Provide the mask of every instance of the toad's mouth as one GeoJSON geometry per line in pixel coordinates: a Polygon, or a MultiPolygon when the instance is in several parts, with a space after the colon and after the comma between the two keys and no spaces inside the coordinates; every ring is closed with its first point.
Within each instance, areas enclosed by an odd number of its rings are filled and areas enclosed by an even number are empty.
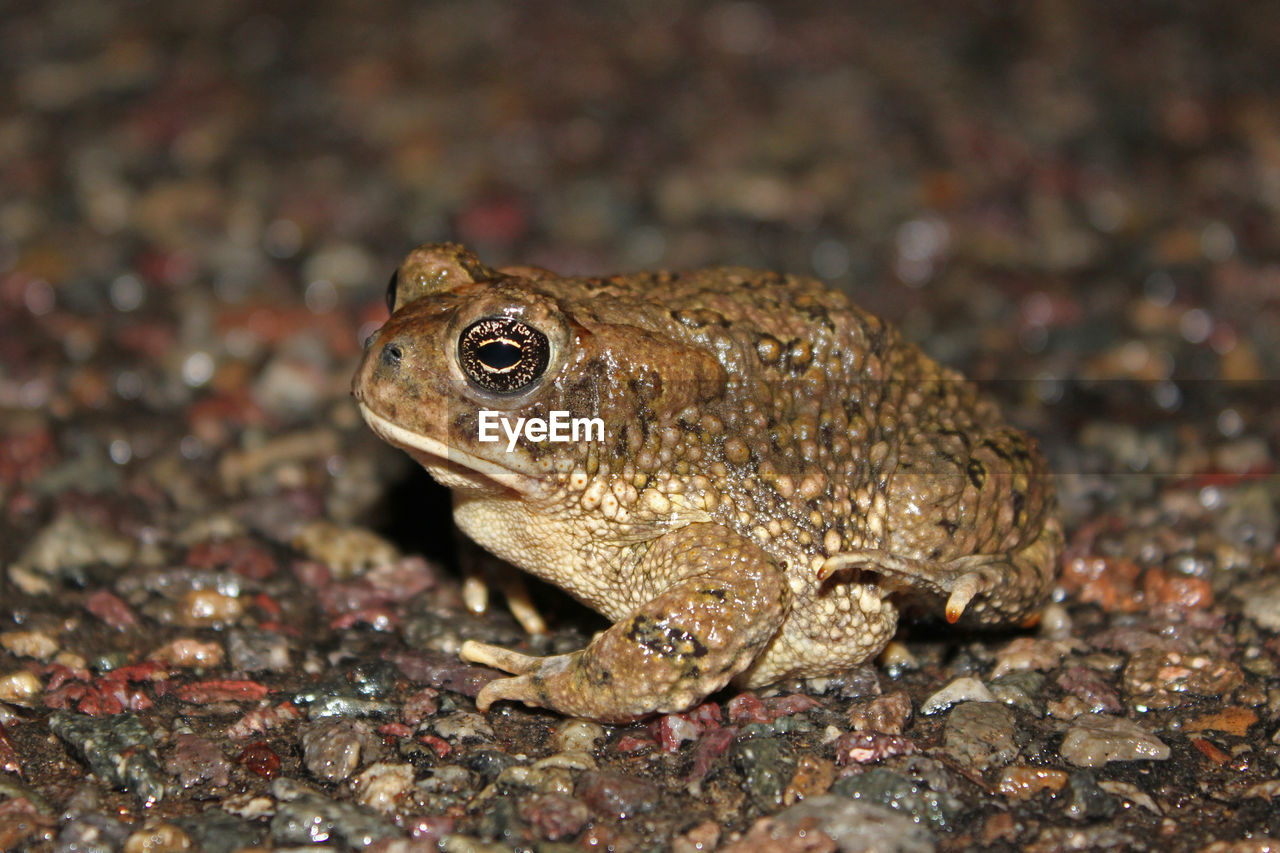
{"type": "Polygon", "coordinates": [[[481,489],[492,492],[494,484],[523,493],[532,491],[533,481],[528,475],[487,459],[483,459],[433,438],[405,428],[378,414],[360,400],[357,405],[364,420],[377,435],[390,444],[406,452],[444,486],[459,489],[481,489]]]}

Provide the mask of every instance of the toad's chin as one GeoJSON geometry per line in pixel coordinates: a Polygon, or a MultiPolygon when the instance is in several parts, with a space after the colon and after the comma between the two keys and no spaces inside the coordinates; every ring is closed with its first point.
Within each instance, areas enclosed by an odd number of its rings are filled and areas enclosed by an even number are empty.
{"type": "Polygon", "coordinates": [[[375,412],[361,401],[359,407],[362,417],[378,436],[390,444],[405,451],[442,485],[452,489],[494,491],[500,487],[524,493],[531,490],[533,483],[530,477],[493,461],[481,458],[440,441],[401,426],[375,412]]]}

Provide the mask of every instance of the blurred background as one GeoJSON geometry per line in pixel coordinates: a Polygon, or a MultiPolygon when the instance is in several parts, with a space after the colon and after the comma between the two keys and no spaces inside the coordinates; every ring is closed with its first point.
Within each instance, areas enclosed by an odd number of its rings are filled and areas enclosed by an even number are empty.
{"type": "MultiPolygon", "coordinates": [[[[363,340],[386,318],[382,291],[400,257],[421,241],[460,240],[491,264],[524,263],[582,275],[732,263],[817,276],[898,325],[936,357],[990,383],[1017,420],[1041,436],[1060,474],[1254,475],[1272,471],[1280,424],[1269,389],[1280,372],[1280,50],[1280,20],[1265,3],[1132,2],[721,2],[237,2],[196,4],[8,1],[0,26],[0,403],[21,439],[2,454],[13,480],[31,479],[58,442],[82,462],[77,475],[108,489],[126,466],[177,451],[181,460],[217,462],[226,451],[317,422],[356,428],[346,388],[363,340]],[[34,439],[48,414],[82,428],[72,438],[34,439]]],[[[1064,501],[1083,513],[1116,489],[1150,497],[1157,486],[1147,479],[1063,482],[1064,501]]]]}

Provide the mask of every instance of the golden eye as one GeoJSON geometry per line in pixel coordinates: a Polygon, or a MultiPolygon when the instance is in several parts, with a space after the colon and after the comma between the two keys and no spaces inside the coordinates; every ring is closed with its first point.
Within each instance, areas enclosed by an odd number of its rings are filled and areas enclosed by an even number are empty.
{"type": "Polygon", "coordinates": [[[550,346],[546,335],[520,320],[509,317],[488,317],[474,322],[461,333],[458,343],[458,361],[464,373],[473,384],[486,391],[499,394],[510,394],[524,390],[539,380],[545,372],[549,362],[550,346]]]}

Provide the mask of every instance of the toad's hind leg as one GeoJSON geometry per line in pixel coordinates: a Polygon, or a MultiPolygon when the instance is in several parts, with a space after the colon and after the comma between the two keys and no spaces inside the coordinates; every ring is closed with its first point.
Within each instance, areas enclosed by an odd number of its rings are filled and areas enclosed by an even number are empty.
{"type": "Polygon", "coordinates": [[[836,554],[826,560],[818,574],[822,580],[841,570],[873,571],[892,584],[945,600],[944,614],[949,622],[957,622],[963,616],[968,623],[994,625],[1023,621],[1043,604],[1053,580],[1057,560],[1063,541],[1061,526],[1056,516],[1049,516],[1035,540],[1007,554],[973,554],[942,561],[904,557],[879,549],[860,549],[836,554]]]}
{"type": "Polygon", "coordinates": [[[781,627],[788,610],[788,588],[776,563],[754,543],[716,524],[694,524],[665,535],[651,546],[638,567],[635,591],[643,602],[629,615],[598,636],[582,651],[539,659],[471,640],[462,646],[463,659],[503,669],[514,676],[489,682],[476,698],[481,711],[500,700],[514,700],[576,716],[608,722],[625,722],[656,712],[685,710],[750,666],[781,627]]]}

